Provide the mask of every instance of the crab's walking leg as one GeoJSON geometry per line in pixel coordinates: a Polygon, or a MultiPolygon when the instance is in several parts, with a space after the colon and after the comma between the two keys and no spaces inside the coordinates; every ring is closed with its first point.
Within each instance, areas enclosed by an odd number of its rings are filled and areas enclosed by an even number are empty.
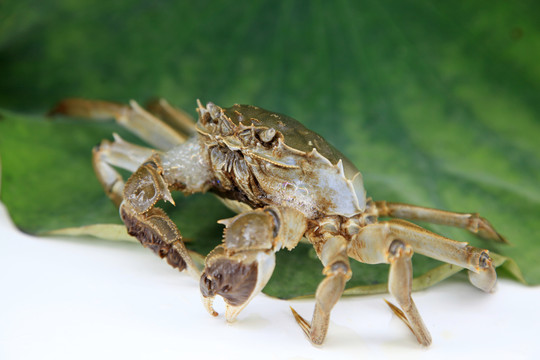
{"type": "Polygon", "coordinates": [[[497,233],[493,227],[485,218],[481,217],[476,213],[458,213],[406,204],[383,201],[376,201],[374,204],[377,210],[378,216],[386,216],[414,220],[420,220],[434,223],[462,228],[477,234],[483,238],[500,242],[507,242],[504,237],[497,233]]]}
{"type": "Polygon", "coordinates": [[[160,119],[179,132],[187,136],[194,134],[196,132],[195,127],[196,120],[188,114],[182,110],[172,106],[164,99],[160,98],[149,102],[145,106],[147,110],[155,116],[160,119]]]}
{"type": "Polygon", "coordinates": [[[388,253],[388,261],[390,264],[390,268],[388,284],[390,294],[396,299],[403,312],[392,304],[387,302],[396,315],[404,321],[416,337],[419,343],[428,347],[431,343],[431,335],[424,324],[420,315],[411,296],[413,275],[411,258],[413,253],[412,248],[399,240],[394,240],[391,244],[388,253]]]}
{"type": "Polygon", "coordinates": [[[321,251],[320,256],[324,266],[323,273],[326,277],[319,285],[315,294],[316,302],[311,324],[310,324],[291,307],[294,317],[312,343],[318,345],[322,344],[326,336],[328,329],[331,310],[340,298],[344,290],[346,282],[350,279],[351,273],[347,251],[347,241],[341,236],[330,236],[326,241],[321,251]]]}
{"type": "Polygon", "coordinates": [[[234,321],[238,314],[245,308],[252,298],[262,290],[272,275],[275,264],[275,252],[284,247],[290,249],[294,248],[301,239],[306,229],[307,224],[304,215],[298,211],[290,208],[272,206],[243,213],[233,218],[220,221],[226,226],[223,244],[215,248],[206,258],[204,271],[200,279],[200,287],[203,303],[209,313],[214,316],[219,315],[213,308],[213,300],[217,294],[224,299],[226,306],[225,316],[228,322],[234,321]]]}
{"type": "Polygon", "coordinates": [[[387,262],[387,252],[391,241],[398,239],[411,246],[418,253],[441,261],[460,266],[469,270],[469,278],[472,284],[484,291],[489,292],[494,290],[497,276],[488,251],[471,246],[464,242],[460,242],[441,236],[409,222],[397,219],[365,226],[354,238],[349,249],[349,255],[354,258],[366,263],[378,263],[387,262]]]}
{"type": "Polygon", "coordinates": [[[93,149],[93,155],[92,159],[94,170],[107,195],[118,208],[123,199],[123,195],[124,181],[122,177],[114,167],[118,167],[132,172],[136,171],[140,164],[141,164],[152,155],[153,150],[151,149],[132,144],[125,141],[115,134],[113,142],[105,140],[98,146],[93,149]]]}
{"type": "Polygon", "coordinates": [[[168,188],[169,185],[164,178],[159,154],[155,154],[133,173],[124,186],[123,195],[124,199],[120,206],[120,215],[126,226],[129,234],[137,238],[143,246],[150,248],[159,256],[166,259],[169,264],[181,271],[186,269],[189,274],[196,278],[201,275],[182,241],[181,235],[176,226],[163,210],[153,207],[161,199],[174,203],[168,188]]]}
{"type": "Polygon", "coordinates": [[[149,144],[158,149],[166,150],[183,143],[189,135],[176,130],[141,107],[139,104],[132,100],[129,105],[120,104],[97,100],[91,100],[73,98],[63,100],[57,104],[55,108],[49,112],[49,115],[61,114],[71,116],[84,117],[96,120],[107,120],[113,118],[121,125],[138,136],[149,144]]]}
{"type": "Polygon", "coordinates": [[[464,242],[455,241],[436,234],[404,220],[392,220],[384,222],[368,225],[353,237],[347,254],[357,260],[366,263],[391,263],[389,290],[395,296],[404,313],[391,304],[392,310],[403,319],[413,332],[421,344],[428,345],[430,341],[430,337],[410,296],[412,281],[412,270],[410,259],[413,250],[418,253],[449,263],[463,267],[469,270],[469,278],[472,284],[484,291],[491,292],[495,286],[497,277],[488,251],[473,247],[464,242]]]}

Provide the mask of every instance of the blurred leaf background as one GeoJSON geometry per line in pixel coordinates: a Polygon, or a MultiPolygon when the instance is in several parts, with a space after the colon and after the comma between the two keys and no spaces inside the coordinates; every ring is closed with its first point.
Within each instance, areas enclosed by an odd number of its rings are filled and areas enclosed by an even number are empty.
{"type": "MultiPolygon", "coordinates": [[[[124,102],[133,99],[142,102],[157,96],[193,113],[196,98],[225,106],[240,103],[252,104],[290,115],[322,135],[350,158],[362,172],[368,194],[376,199],[405,202],[456,211],[479,211],[512,243],[511,247],[485,243],[462,231],[433,225],[428,228],[458,240],[468,241],[514,258],[530,284],[540,283],[538,221],[540,214],[540,7],[536,1],[470,1],[442,2],[385,0],[381,1],[190,1],[96,1],[62,0],[51,1],[5,0],[0,3],[0,148],[3,163],[2,198],[17,225],[29,232],[100,222],[118,222],[116,211],[103,194],[90,166],[90,148],[119,129],[113,124],[102,125],[64,120],[45,121],[42,115],[64,97],[82,97],[124,102]]],[[[210,196],[183,198],[173,215],[184,235],[207,249],[219,242],[221,228],[214,221],[231,214],[210,196]]],[[[275,274],[266,291],[283,297],[302,285],[314,289],[321,277],[320,266],[308,246],[280,255],[275,274]]],[[[374,284],[385,280],[385,267],[355,265],[353,284],[374,284]]],[[[417,255],[414,274],[420,274],[437,265],[417,255]]]]}

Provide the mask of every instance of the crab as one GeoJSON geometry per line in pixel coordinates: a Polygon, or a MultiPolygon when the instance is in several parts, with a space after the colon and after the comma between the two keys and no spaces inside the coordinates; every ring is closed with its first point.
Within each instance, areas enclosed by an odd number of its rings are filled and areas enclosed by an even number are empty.
{"type": "Polygon", "coordinates": [[[463,228],[486,239],[504,241],[489,222],[475,213],[457,213],[393,202],[377,201],[367,198],[361,173],[348,159],[320,136],[290,117],[250,105],[238,105],[222,108],[210,102],[204,106],[197,100],[198,121],[163,100],[152,101],[145,110],[133,100],[127,105],[95,100],[67,99],[59,103],[52,113],[102,120],[112,118],[153,147],[144,147],[127,142],[114,133],[114,141],[104,140],[93,151],[93,167],[108,197],[117,205],[128,232],[179,271],[185,271],[199,281],[203,305],[211,315],[218,316],[212,305],[216,295],[225,301],[225,318],[230,323],[266,285],[275,267],[275,253],[284,248],[291,250],[304,238],[311,243],[324,268],[323,277],[315,292],[315,305],[311,321],[307,321],[291,307],[296,322],[313,344],[322,344],[327,334],[332,309],[340,298],[351,275],[350,258],[368,264],[389,263],[388,289],[398,305],[388,303],[397,316],[406,323],[420,344],[428,346],[432,340],[411,296],[413,274],[411,258],[415,252],[467,269],[471,284],[486,292],[493,292],[497,276],[488,251],[438,235],[403,219],[417,220],[463,228]],[[223,241],[207,255],[201,272],[184,244],[180,231],[163,210],[155,206],[160,199],[174,204],[171,190],[185,193],[212,192],[237,213],[236,217],[218,221],[225,226],[223,241]],[[125,182],[116,167],[133,173],[125,182]],[[379,222],[379,217],[391,218],[379,222]]]}

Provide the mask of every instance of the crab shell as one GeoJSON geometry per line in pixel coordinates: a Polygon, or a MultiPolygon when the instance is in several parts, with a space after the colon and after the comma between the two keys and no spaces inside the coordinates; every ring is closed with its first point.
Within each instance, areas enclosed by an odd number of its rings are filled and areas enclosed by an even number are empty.
{"type": "Polygon", "coordinates": [[[235,200],[231,207],[245,210],[245,203],[251,208],[263,207],[274,204],[291,207],[300,211],[308,218],[316,218],[321,216],[338,215],[349,217],[364,212],[366,204],[366,197],[361,173],[357,169],[345,156],[325,141],[322,137],[288,116],[247,105],[237,105],[224,109],[211,103],[204,107],[199,103],[198,109],[200,116],[196,129],[209,149],[211,163],[216,177],[214,188],[218,195],[235,200]]]}

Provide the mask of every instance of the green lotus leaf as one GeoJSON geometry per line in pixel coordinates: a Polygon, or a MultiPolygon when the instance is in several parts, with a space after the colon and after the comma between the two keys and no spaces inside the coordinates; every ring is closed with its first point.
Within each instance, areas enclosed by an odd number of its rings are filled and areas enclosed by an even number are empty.
{"type": "MultiPolygon", "coordinates": [[[[237,8],[226,1],[200,2],[177,1],[148,3],[134,1],[90,3],[65,0],[35,4],[25,0],[6,0],[0,10],[0,145],[2,164],[1,200],[20,229],[35,234],[69,228],[103,237],[123,238],[117,227],[107,228],[104,224],[120,224],[117,211],[104,194],[91,168],[91,148],[116,132],[128,140],[138,141],[114,123],[99,123],[63,118],[48,119],[43,116],[60,98],[79,97],[125,102],[133,99],[142,102],[159,95],[194,115],[195,100],[212,101],[224,107],[237,103],[253,104],[292,116],[320,134],[339,149],[362,171],[368,195],[377,200],[397,201],[460,212],[480,212],[508,239],[510,245],[483,241],[462,230],[427,224],[419,224],[456,240],[465,241],[498,254],[499,274],[508,274],[529,284],[540,284],[538,225],[540,214],[540,98],[539,4],[470,1],[459,4],[388,0],[375,2],[295,2],[251,1],[237,8]]],[[[215,221],[233,215],[212,195],[198,194],[187,197],[177,193],[175,207],[165,207],[194,251],[204,254],[221,241],[222,227],[215,221]]],[[[276,270],[265,292],[283,298],[312,294],[321,278],[322,267],[309,244],[300,244],[295,250],[278,252],[276,270]]],[[[350,293],[381,291],[387,278],[387,266],[353,263],[354,275],[348,285],[350,293]]],[[[425,287],[460,270],[416,254],[413,266],[418,288],[425,287]]]]}

